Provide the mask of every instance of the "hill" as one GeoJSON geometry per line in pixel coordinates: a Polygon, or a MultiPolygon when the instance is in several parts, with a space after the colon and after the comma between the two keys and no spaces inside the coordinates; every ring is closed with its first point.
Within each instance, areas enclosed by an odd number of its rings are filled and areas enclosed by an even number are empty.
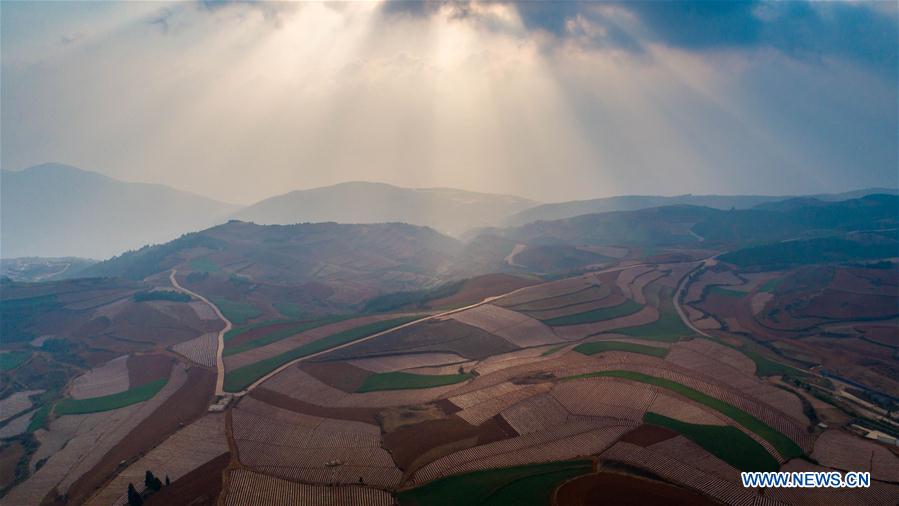
{"type": "Polygon", "coordinates": [[[4,258],[37,256],[52,257],[72,256],[101,259],[142,245],[170,240],[184,233],[206,227],[218,222],[235,210],[235,206],[157,184],[127,183],[93,172],[62,164],[44,164],[17,171],[0,171],[3,239],[0,254],[4,258]]]}
{"type": "MultiPolygon", "coordinates": [[[[727,195],[688,195],[675,196],[621,196],[538,205],[511,216],[505,221],[505,226],[517,226],[540,220],[551,221],[587,214],[617,211],[632,211],[656,207],[679,205],[702,206],[720,210],[739,209],[746,209],[795,198],[791,196],[727,195]]],[[[894,188],[871,188],[835,194],[820,194],[806,197],[823,201],[839,201],[859,198],[873,194],[889,194],[896,195],[899,191],[894,188]]]]}
{"type": "Polygon", "coordinates": [[[250,305],[275,317],[286,310],[274,309],[271,302],[276,300],[292,308],[286,312],[312,313],[331,312],[353,308],[364,300],[382,293],[425,288],[440,283],[462,246],[457,240],[444,236],[429,228],[397,223],[371,224],[348,224],[326,223],[286,225],[261,225],[233,220],[228,223],[186,235],[165,244],[145,247],[94,265],[81,272],[86,276],[115,276],[138,280],[150,277],[165,277],[172,268],[186,275],[185,283],[199,289],[202,293],[231,300],[250,300],[250,305]]]}
{"type": "Polygon", "coordinates": [[[290,224],[304,222],[372,223],[399,222],[431,227],[439,231],[455,236],[471,228],[500,224],[507,216],[538,204],[533,201],[515,196],[480,193],[448,188],[402,188],[382,183],[360,182],[348,182],[331,186],[291,192],[267,199],[236,212],[233,218],[263,224],[290,224]]]}
{"type": "MultiPolygon", "coordinates": [[[[589,214],[560,220],[532,222],[518,227],[502,229],[487,229],[473,239],[466,251],[479,250],[478,262],[482,265],[512,264],[540,272],[559,272],[604,263],[613,259],[597,257],[606,253],[589,247],[620,247],[642,252],[643,256],[660,249],[703,250],[729,250],[824,237],[842,237],[842,241],[821,243],[840,250],[839,254],[810,258],[808,262],[865,260],[892,256],[889,244],[880,244],[877,249],[860,256],[860,252],[871,242],[858,232],[889,230],[899,227],[899,195],[874,194],[862,198],[828,202],[818,199],[796,199],[785,201],[781,205],[765,204],[757,208],[725,211],[706,207],[678,205],[637,210],[589,214]],[[491,249],[474,247],[482,242],[498,245],[491,249]]],[[[797,263],[796,255],[802,255],[810,249],[797,246],[791,247],[767,247],[753,249],[751,255],[753,263],[797,263]],[[789,258],[777,259],[779,253],[786,254],[789,258]]]]}

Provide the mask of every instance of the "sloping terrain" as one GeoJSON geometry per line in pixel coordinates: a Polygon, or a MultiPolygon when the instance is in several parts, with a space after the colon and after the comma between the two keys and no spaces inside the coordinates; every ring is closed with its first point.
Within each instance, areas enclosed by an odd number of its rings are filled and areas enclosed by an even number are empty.
{"type": "Polygon", "coordinates": [[[181,234],[222,222],[237,206],[216,201],[161,185],[122,182],[97,173],[59,164],[44,164],[16,172],[0,171],[2,194],[2,227],[3,231],[2,258],[36,256],[58,257],[73,256],[101,259],[146,245],[172,240],[181,234]]]}
{"type": "Polygon", "coordinates": [[[500,224],[504,218],[512,214],[534,206],[536,202],[516,196],[489,194],[446,188],[402,188],[382,183],[358,182],[348,182],[326,187],[296,191],[266,199],[243,209],[232,216],[237,219],[264,224],[287,224],[316,222],[369,223],[400,222],[430,227],[447,234],[456,236],[471,228],[500,224]]]}

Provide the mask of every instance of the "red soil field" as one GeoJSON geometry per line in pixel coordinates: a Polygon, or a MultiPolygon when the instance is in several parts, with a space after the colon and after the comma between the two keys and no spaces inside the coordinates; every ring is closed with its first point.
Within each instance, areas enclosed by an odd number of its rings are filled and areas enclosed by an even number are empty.
{"type": "Polygon", "coordinates": [[[517,436],[518,434],[512,426],[500,415],[496,415],[479,426],[481,433],[478,441],[478,445],[486,444],[517,436]]]}
{"type": "MultiPolygon", "coordinates": [[[[403,426],[383,436],[383,445],[391,454],[398,467],[408,472],[415,461],[424,454],[440,446],[459,441],[477,438],[480,430],[455,415],[444,419],[424,421],[416,424],[403,426]]],[[[474,446],[472,444],[468,444],[464,447],[474,446]]]]}
{"type": "Polygon", "coordinates": [[[216,377],[214,372],[203,368],[191,368],[184,386],[173,394],[152,414],[140,423],[118,444],[100,460],[97,465],[74,482],[67,492],[68,504],[81,504],[98,488],[114,475],[121,461],[130,461],[145,453],[163,441],[182,426],[190,423],[205,414],[214,390],[216,377]]]}
{"type": "Polygon", "coordinates": [[[644,447],[676,437],[678,434],[675,432],[663,427],[651,425],[640,425],[640,426],[624,435],[619,441],[630,443],[644,447]]]}
{"type": "Polygon", "coordinates": [[[441,308],[463,306],[479,302],[488,297],[504,294],[524,287],[536,284],[540,281],[508,274],[498,273],[480,276],[466,280],[456,294],[429,302],[426,307],[433,308],[441,308]]]}
{"type": "Polygon", "coordinates": [[[129,388],[135,388],[150,382],[170,376],[172,367],[174,362],[173,358],[167,355],[159,354],[141,354],[128,356],[127,364],[129,375],[129,388]]]}
{"type": "Polygon", "coordinates": [[[558,487],[552,505],[578,506],[607,505],[613,504],[617,506],[640,506],[648,504],[663,504],[667,506],[715,506],[716,502],[690,490],[661,482],[625,475],[602,472],[576,478],[558,487]]]}
{"type": "Polygon", "coordinates": [[[120,313],[115,316],[109,326],[104,332],[127,337],[130,341],[145,341],[154,345],[169,346],[196,337],[205,331],[201,328],[191,328],[181,321],[156,309],[148,303],[135,303],[129,305],[120,313]]]}
{"type": "Polygon", "coordinates": [[[222,488],[222,473],[230,461],[230,453],[225,453],[176,480],[150,496],[144,502],[144,506],[210,506],[216,504],[222,488]]]}
{"type": "Polygon", "coordinates": [[[442,411],[448,415],[454,414],[462,409],[457,406],[447,399],[438,399],[434,404],[438,406],[442,411]]]}
{"type": "Polygon", "coordinates": [[[863,334],[865,338],[872,341],[890,346],[899,346],[899,326],[871,325],[865,326],[858,326],[854,328],[863,334]]]}
{"type": "Polygon", "coordinates": [[[23,447],[17,442],[16,442],[0,450],[0,490],[13,482],[15,478],[15,469],[19,460],[24,453],[23,447]]]}
{"type": "Polygon", "coordinates": [[[305,372],[322,382],[348,393],[353,393],[363,384],[366,378],[372,374],[371,372],[344,362],[299,362],[298,367],[305,372]]]}
{"type": "Polygon", "coordinates": [[[455,415],[443,419],[426,421],[415,424],[403,426],[385,435],[383,439],[383,445],[391,454],[399,467],[408,473],[442,456],[439,447],[450,448],[451,443],[459,443],[451,447],[452,451],[457,451],[474,446],[486,444],[519,435],[501,416],[496,416],[479,426],[473,426],[455,415]]]}
{"type": "Polygon", "coordinates": [[[899,299],[895,296],[860,294],[839,291],[831,289],[826,289],[820,294],[812,298],[807,307],[801,314],[810,316],[837,319],[874,318],[891,316],[899,314],[899,299]]]}
{"type": "Polygon", "coordinates": [[[378,425],[378,409],[368,408],[351,408],[319,406],[302,401],[263,387],[258,387],[249,394],[253,398],[279,408],[303,414],[328,418],[358,421],[378,425]]]}

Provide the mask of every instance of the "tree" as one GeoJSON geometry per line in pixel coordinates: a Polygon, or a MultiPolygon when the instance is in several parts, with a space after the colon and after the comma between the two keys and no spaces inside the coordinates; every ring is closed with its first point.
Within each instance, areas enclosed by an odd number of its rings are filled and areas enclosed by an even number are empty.
{"type": "Polygon", "coordinates": [[[162,482],[149,470],[147,470],[145,476],[145,487],[147,490],[156,491],[160,490],[162,487],[162,482]]]}
{"type": "Polygon", "coordinates": [[[129,483],[127,492],[128,498],[128,502],[129,506],[143,506],[143,500],[141,496],[137,491],[132,483],[129,483]]]}

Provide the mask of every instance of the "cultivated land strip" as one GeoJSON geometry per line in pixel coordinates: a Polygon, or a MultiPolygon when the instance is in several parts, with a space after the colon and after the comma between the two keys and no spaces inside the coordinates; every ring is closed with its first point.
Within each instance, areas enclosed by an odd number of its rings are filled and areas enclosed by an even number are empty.
{"type": "MultiPolygon", "coordinates": [[[[245,395],[272,377],[299,362],[319,357],[337,350],[345,348],[374,339],[392,332],[431,320],[441,319],[460,312],[479,307],[505,297],[524,291],[531,287],[523,287],[504,294],[488,297],[479,302],[470,305],[423,317],[359,339],[295,359],[287,362],[258,379],[243,390],[234,394],[239,397],[245,395]]],[[[630,266],[620,267],[621,266],[594,272],[593,274],[617,271],[634,267],[630,266]]],[[[222,364],[219,370],[221,383],[217,383],[217,392],[220,387],[223,392],[224,368],[222,364]]],[[[222,338],[224,331],[220,335],[219,359],[221,358],[222,338]]],[[[225,317],[219,313],[223,319],[225,317]]]]}
{"type": "Polygon", "coordinates": [[[225,323],[225,327],[219,331],[217,339],[216,362],[217,374],[215,396],[220,396],[224,395],[224,380],[225,370],[223,358],[224,342],[224,334],[232,329],[232,323],[224,315],[217,306],[201,295],[183,287],[179,284],[176,278],[176,269],[172,269],[170,276],[170,280],[174,288],[177,290],[197,298],[204,302],[212,308],[218,317],[225,323]]]}

